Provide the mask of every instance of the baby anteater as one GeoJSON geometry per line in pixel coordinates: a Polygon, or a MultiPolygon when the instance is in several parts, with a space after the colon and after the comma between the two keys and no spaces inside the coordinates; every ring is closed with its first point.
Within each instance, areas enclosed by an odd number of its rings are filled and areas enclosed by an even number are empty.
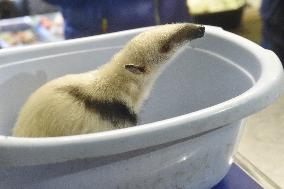
{"type": "Polygon", "coordinates": [[[202,37],[205,31],[205,27],[198,25],[185,23],[183,24],[171,24],[153,27],[147,31],[141,33],[135,37],[107,63],[95,70],[86,73],[67,75],[51,81],[41,87],[32,94],[22,108],[13,131],[13,135],[19,137],[48,137],[74,135],[104,131],[133,126],[137,124],[137,115],[143,103],[148,97],[153,84],[170,57],[187,42],[194,39],[202,37]]]}

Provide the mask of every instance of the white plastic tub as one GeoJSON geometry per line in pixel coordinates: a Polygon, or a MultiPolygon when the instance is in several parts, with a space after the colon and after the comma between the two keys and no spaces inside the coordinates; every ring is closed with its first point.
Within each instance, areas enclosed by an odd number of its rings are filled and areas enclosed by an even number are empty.
{"type": "Polygon", "coordinates": [[[159,78],[140,116],[140,125],[136,127],[85,135],[49,138],[17,138],[9,136],[19,110],[26,99],[34,90],[46,82],[52,79],[68,73],[79,73],[93,69],[106,62],[130,39],[145,28],[52,44],[0,51],[0,163],[0,188],[65,189],[104,188],[108,189],[117,188],[157,188],[166,189],[179,188],[202,189],[209,188],[221,180],[228,170],[232,160],[233,151],[237,143],[243,121],[245,117],[268,105],[277,98],[282,87],[282,66],[276,55],[243,38],[214,27],[206,27],[206,37],[194,41],[172,60],[172,63],[159,78]]]}

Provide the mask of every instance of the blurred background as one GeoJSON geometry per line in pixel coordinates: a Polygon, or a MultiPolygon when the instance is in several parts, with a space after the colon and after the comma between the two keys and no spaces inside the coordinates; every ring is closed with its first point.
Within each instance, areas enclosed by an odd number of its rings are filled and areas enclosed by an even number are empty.
{"type": "MultiPolygon", "coordinates": [[[[273,50],[283,61],[284,49],[283,51],[284,37],[284,10],[283,0],[169,0],[119,0],[121,1],[109,0],[100,1],[94,0],[45,0],[0,0],[0,48],[6,48],[58,41],[101,34],[106,33],[142,27],[177,22],[191,22],[218,26],[242,36],[259,44],[266,48],[273,50]]],[[[284,95],[278,101],[268,108],[259,113],[249,117],[245,127],[245,131],[235,157],[235,161],[251,175],[265,186],[273,186],[273,188],[284,188],[284,116],[283,112],[284,106],[284,95]]]]}
{"type": "Polygon", "coordinates": [[[154,25],[177,22],[193,22],[203,24],[214,25],[248,36],[258,43],[260,40],[260,24],[258,12],[259,5],[259,1],[246,2],[245,0],[179,0],[175,1],[171,0],[130,0],[116,1],[112,0],[102,1],[95,1],[87,0],[83,1],[77,0],[4,0],[0,0],[0,33],[1,47],[5,48],[13,46],[23,45],[67,39],[90,36],[99,34],[154,25]],[[257,25],[251,25],[252,19],[258,20],[257,25]],[[243,28],[249,24],[250,28],[243,28]]]}

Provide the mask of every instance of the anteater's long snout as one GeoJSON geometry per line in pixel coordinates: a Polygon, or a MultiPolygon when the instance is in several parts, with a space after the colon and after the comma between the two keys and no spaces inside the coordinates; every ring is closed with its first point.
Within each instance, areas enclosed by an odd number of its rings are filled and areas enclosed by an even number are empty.
{"type": "Polygon", "coordinates": [[[188,40],[191,40],[203,37],[205,33],[205,27],[201,25],[193,24],[187,23],[189,24],[184,24],[183,26],[178,33],[180,33],[181,37],[183,37],[188,40]]]}
{"type": "Polygon", "coordinates": [[[203,26],[196,26],[198,27],[194,27],[190,32],[191,38],[190,40],[203,37],[205,33],[205,27],[203,26]]]}
{"type": "Polygon", "coordinates": [[[185,24],[179,24],[175,25],[172,31],[173,31],[168,40],[167,43],[169,42],[174,44],[178,44],[182,43],[186,41],[192,40],[203,37],[205,33],[205,27],[201,25],[187,23],[185,24]]]}

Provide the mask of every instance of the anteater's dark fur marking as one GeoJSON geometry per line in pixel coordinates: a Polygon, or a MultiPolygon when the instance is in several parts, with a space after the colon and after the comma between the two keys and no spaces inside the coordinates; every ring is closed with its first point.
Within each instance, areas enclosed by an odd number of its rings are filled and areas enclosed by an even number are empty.
{"type": "Polygon", "coordinates": [[[81,91],[79,87],[73,86],[65,86],[67,87],[58,88],[59,91],[67,93],[73,97],[75,101],[82,102],[85,106],[85,107],[88,111],[92,111],[99,114],[103,120],[105,120],[109,121],[116,127],[127,122],[128,122],[133,125],[133,126],[137,124],[137,115],[123,102],[116,100],[107,101],[107,100],[101,101],[103,100],[98,100],[87,94],[81,91]]]}

